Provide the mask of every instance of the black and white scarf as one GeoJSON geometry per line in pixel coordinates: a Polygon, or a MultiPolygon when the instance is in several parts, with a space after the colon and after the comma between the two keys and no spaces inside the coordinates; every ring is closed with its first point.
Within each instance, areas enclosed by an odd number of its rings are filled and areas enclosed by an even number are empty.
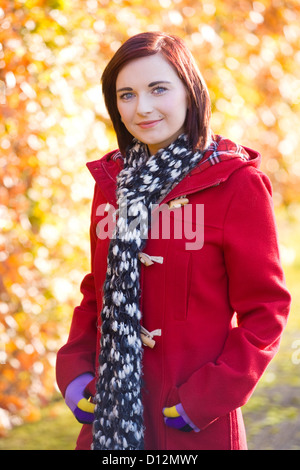
{"type": "Polygon", "coordinates": [[[181,181],[199,162],[204,155],[199,151],[194,152],[189,147],[187,138],[184,134],[166,148],[149,157],[146,146],[135,139],[126,154],[123,168],[117,178],[117,220],[114,234],[110,242],[108,257],[108,265],[103,295],[103,308],[101,314],[101,343],[99,379],[96,385],[95,406],[95,418],[93,428],[93,450],[142,450],[144,445],[143,407],[141,394],[142,384],[142,344],[140,336],[140,322],[142,315],[140,308],[140,262],[138,256],[145,246],[153,206],[160,203],[173,187],[181,181]]]}

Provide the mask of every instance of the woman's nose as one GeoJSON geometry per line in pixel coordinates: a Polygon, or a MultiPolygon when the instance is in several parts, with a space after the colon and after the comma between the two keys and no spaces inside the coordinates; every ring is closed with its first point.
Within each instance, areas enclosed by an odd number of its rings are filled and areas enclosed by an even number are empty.
{"type": "Polygon", "coordinates": [[[150,114],[153,110],[152,100],[145,96],[139,96],[138,100],[137,101],[137,105],[136,112],[141,115],[145,115],[150,114]]]}

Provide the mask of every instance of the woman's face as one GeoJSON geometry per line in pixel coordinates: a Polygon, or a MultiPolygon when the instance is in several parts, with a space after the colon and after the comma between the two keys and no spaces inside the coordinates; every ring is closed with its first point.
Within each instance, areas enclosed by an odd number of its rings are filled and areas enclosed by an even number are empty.
{"type": "Polygon", "coordinates": [[[187,93],[184,85],[171,65],[160,53],[154,55],[133,60],[121,69],[116,80],[117,106],[122,120],[128,131],[136,138],[147,145],[151,155],[155,154],[159,149],[164,148],[173,142],[184,130],[184,126],[187,110],[187,93]]]}

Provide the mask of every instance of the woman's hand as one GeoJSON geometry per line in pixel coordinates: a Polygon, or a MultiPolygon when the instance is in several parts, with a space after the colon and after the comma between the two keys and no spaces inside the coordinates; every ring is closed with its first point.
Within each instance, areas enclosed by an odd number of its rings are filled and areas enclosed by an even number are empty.
{"type": "Polygon", "coordinates": [[[198,432],[199,430],[191,421],[186,414],[181,404],[176,405],[171,407],[163,408],[163,412],[165,424],[170,427],[184,432],[189,432],[194,431],[198,432]]]}
{"type": "Polygon", "coordinates": [[[91,381],[94,377],[90,373],[86,373],[81,375],[72,381],[68,386],[66,390],[65,397],[65,401],[67,405],[71,410],[75,417],[80,423],[85,424],[91,424],[94,419],[94,413],[95,405],[89,401],[90,395],[86,390],[87,386],[91,381]]]}

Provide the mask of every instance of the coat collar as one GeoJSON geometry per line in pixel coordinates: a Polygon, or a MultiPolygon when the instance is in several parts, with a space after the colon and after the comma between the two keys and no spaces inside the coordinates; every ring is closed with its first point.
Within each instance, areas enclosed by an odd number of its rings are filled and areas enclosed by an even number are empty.
{"type": "MultiPolygon", "coordinates": [[[[238,146],[231,141],[220,136],[213,136],[216,141],[222,141],[222,155],[216,163],[214,155],[205,154],[205,157],[194,170],[179,183],[173,189],[164,199],[161,204],[169,202],[171,200],[181,196],[191,194],[218,185],[227,180],[232,173],[243,166],[254,166],[258,168],[260,166],[261,158],[260,154],[256,151],[246,147],[238,146]]],[[[123,167],[123,159],[119,150],[115,150],[103,156],[101,159],[87,163],[87,167],[109,203],[116,206],[116,179],[118,174],[123,167]]]]}

